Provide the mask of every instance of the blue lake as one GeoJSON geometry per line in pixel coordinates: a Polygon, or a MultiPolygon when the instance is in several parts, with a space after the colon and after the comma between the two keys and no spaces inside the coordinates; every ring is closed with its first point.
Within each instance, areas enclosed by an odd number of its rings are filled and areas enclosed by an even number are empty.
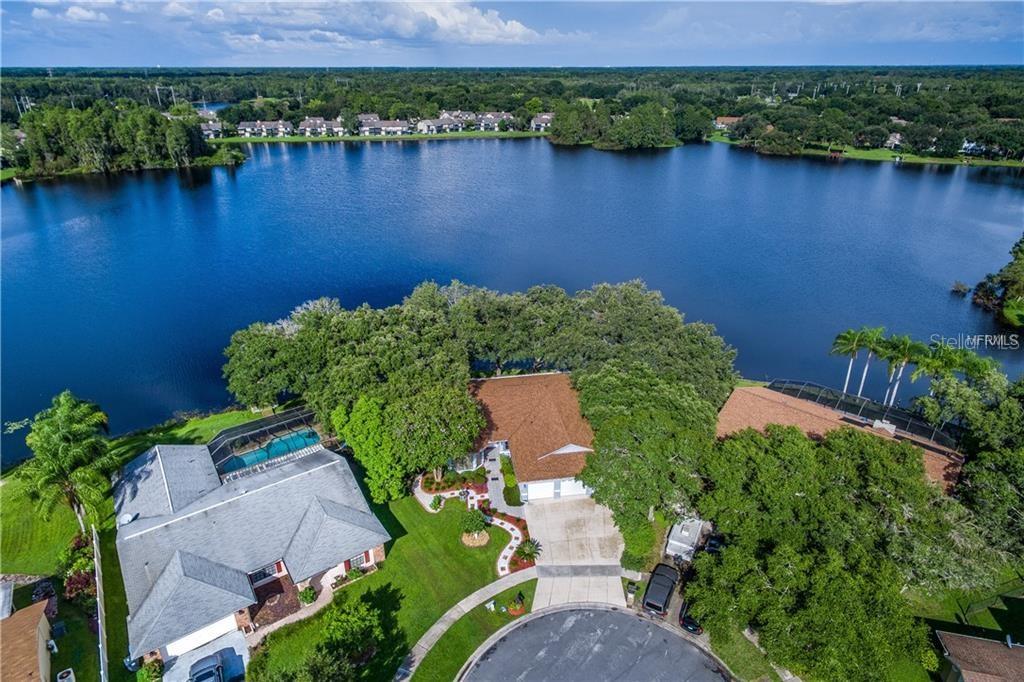
{"type": "MultiPolygon", "coordinates": [[[[177,410],[214,408],[230,403],[221,378],[222,352],[233,331],[255,320],[275,320],[309,297],[336,296],[344,305],[396,303],[423,279],[460,280],[505,291],[551,282],[573,291],[598,282],[642,278],[691,319],[709,321],[739,352],[737,368],[751,378],[786,377],[841,385],[846,362],[826,354],[837,330],[870,323],[920,338],[999,332],[990,317],[948,292],[956,278],[971,284],[1002,266],[1024,226],[1024,174],[1015,170],[774,159],[717,144],[630,155],[554,147],[542,139],[251,146],[247,163],[236,169],[144,173],[2,187],[2,418],[6,423],[33,415],[64,387],[102,404],[116,433],[164,421],[177,410]]],[[[2,437],[5,464],[25,456],[24,432],[2,437]]],[[[1024,352],[997,353],[1012,376],[1024,371],[1024,352]]],[[[871,392],[880,397],[884,369],[872,374],[871,392]]]]}

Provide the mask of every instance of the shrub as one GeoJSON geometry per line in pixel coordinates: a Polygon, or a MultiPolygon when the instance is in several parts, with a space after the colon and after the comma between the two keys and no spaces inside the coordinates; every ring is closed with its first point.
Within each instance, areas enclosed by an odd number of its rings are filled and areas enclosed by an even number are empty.
{"type": "Polygon", "coordinates": [[[525,561],[535,561],[540,554],[542,550],[540,543],[534,539],[528,539],[519,544],[514,552],[516,556],[525,561]]]}
{"type": "Polygon", "coordinates": [[[315,590],[310,586],[308,586],[300,591],[299,591],[298,595],[299,601],[303,604],[310,604],[314,602],[316,598],[315,590]]]}
{"type": "Polygon", "coordinates": [[[70,573],[64,580],[64,597],[69,600],[83,606],[88,604],[95,599],[96,589],[94,574],[90,572],[82,571],[70,573]]]}
{"type": "Polygon", "coordinates": [[[514,506],[518,506],[522,505],[520,490],[518,486],[514,484],[510,486],[506,485],[502,491],[504,500],[507,505],[514,506]]]}
{"type": "Polygon", "coordinates": [[[462,518],[462,529],[463,533],[475,535],[484,531],[486,525],[486,521],[482,512],[478,509],[474,509],[466,511],[462,518]]]}
{"type": "Polygon", "coordinates": [[[357,567],[349,570],[346,575],[346,579],[351,582],[363,576],[364,572],[361,568],[357,567]]]}
{"type": "Polygon", "coordinates": [[[77,572],[90,572],[94,571],[93,556],[93,550],[90,542],[84,535],[78,534],[73,538],[69,544],[61,553],[58,559],[59,573],[65,577],[77,572]]]}
{"type": "Polygon", "coordinates": [[[645,520],[639,520],[632,523],[623,523],[619,525],[624,541],[624,548],[619,563],[625,568],[640,571],[646,570],[657,537],[653,526],[645,520]]]}
{"type": "Polygon", "coordinates": [[[152,659],[144,664],[137,673],[137,682],[156,682],[163,679],[164,664],[162,660],[158,659],[152,659]]]}
{"type": "Polygon", "coordinates": [[[430,503],[430,508],[436,511],[440,509],[443,503],[443,499],[441,495],[435,495],[432,499],[430,503]]]}

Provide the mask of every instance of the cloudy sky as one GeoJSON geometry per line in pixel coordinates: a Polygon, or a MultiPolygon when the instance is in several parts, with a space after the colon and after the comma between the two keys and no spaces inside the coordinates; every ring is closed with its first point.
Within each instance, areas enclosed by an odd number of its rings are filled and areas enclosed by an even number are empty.
{"type": "Polygon", "coordinates": [[[1024,2],[715,2],[401,2],[209,1],[121,1],[5,0],[0,13],[2,66],[249,66],[482,66],[835,64],[1024,64],[1024,2]]]}

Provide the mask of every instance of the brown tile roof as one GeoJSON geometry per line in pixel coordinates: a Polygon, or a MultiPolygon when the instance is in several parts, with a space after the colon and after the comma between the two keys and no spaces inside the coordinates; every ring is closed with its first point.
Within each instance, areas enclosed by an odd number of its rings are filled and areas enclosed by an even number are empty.
{"type": "MultiPolygon", "coordinates": [[[[795,426],[811,437],[819,438],[831,431],[843,426],[857,427],[884,438],[894,438],[888,431],[872,428],[845,416],[840,412],[807,400],[790,396],[762,387],[741,387],[734,390],[718,415],[717,436],[722,438],[747,428],[763,431],[768,424],[778,424],[795,426]]],[[[917,438],[909,439],[898,434],[895,439],[908,440],[922,449],[925,471],[929,479],[942,485],[948,493],[954,486],[959,475],[961,464],[959,457],[947,449],[933,442],[917,438]]]]}
{"type": "Polygon", "coordinates": [[[939,631],[937,635],[949,660],[960,669],[964,682],[1024,682],[1024,644],[1015,644],[1011,647],[1005,642],[939,631]]]}
{"type": "Polygon", "coordinates": [[[44,600],[16,611],[7,618],[0,620],[0,678],[5,682],[43,681],[40,668],[38,632],[40,620],[45,618],[44,612],[48,602],[44,600]]]}
{"type": "Polygon", "coordinates": [[[593,441],[593,432],[581,414],[576,394],[566,373],[549,373],[488,379],[471,382],[470,392],[481,404],[488,425],[477,442],[480,447],[489,442],[508,440],[517,480],[523,482],[575,477],[585,466],[586,452],[555,453],[560,449],[570,445],[580,446],[589,452],[593,441]]]}

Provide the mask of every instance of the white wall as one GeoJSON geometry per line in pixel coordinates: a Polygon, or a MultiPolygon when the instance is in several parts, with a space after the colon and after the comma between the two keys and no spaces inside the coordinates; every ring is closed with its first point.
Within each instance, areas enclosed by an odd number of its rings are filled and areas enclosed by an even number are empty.
{"type": "Polygon", "coordinates": [[[234,613],[228,616],[167,645],[166,652],[168,656],[179,656],[205,644],[225,634],[237,629],[234,613]]]}

